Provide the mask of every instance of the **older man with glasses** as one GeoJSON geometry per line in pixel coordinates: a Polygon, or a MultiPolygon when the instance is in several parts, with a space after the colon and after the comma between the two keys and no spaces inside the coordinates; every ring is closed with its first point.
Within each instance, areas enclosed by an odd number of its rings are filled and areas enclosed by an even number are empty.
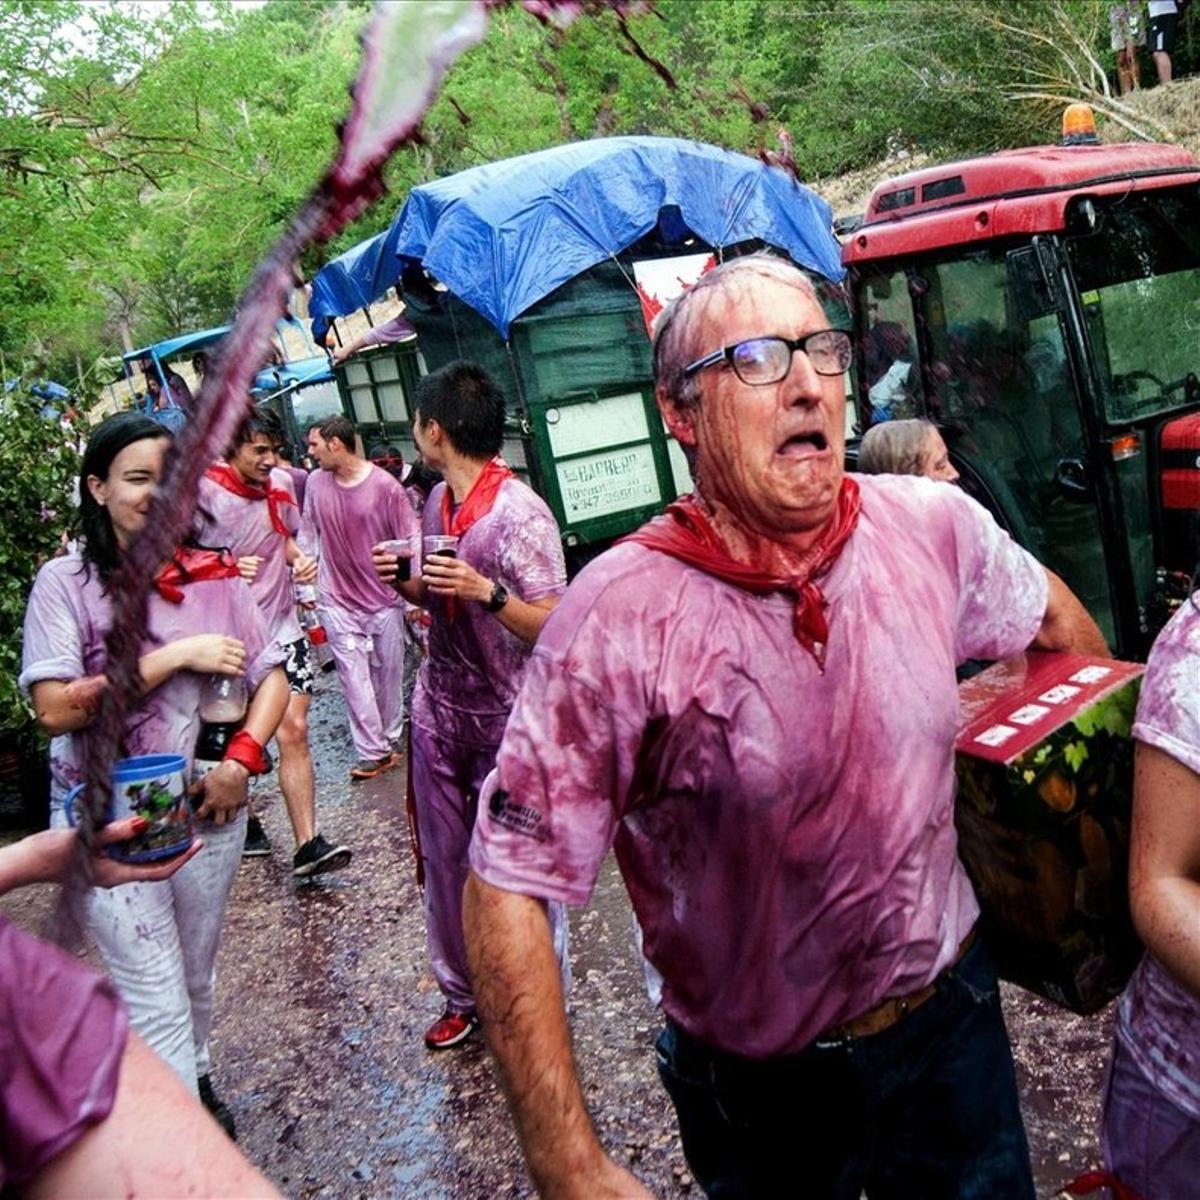
{"type": "Polygon", "coordinates": [[[715,269],[662,315],[654,343],[658,407],[694,465],[695,493],[587,567],[545,625],[479,807],[464,911],[478,1006],[504,1078],[533,1178],[546,1196],[643,1195],[635,1179],[607,1157],[589,1121],[574,1070],[543,903],[585,903],[611,843],[644,934],[644,953],[664,978],[658,1068],[679,1116],[684,1152],[698,1182],[710,1196],[1033,1197],[1033,1181],[994,971],[975,929],[979,909],[957,854],[953,819],[956,662],[1011,655],[1031,645],[1103,653],[1101,634],[1075,598],[961,492],[921,479],[843,475],[847,334],[832,328],[808,279],[785,261],[754,255],[715,269]]]}

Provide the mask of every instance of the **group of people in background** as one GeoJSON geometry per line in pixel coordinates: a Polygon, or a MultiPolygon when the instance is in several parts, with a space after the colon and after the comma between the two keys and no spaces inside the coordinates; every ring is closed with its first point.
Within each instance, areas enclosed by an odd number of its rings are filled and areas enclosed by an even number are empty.
{"type": "MultiPolygon", "coordinates": [[[[176,864],[88,891],[82,917],[139,1034],[233,1136],[233,1117],[214,1089],[208,1047],[219,936],[237,864],[263,835],[248,828],[248,782],[272,769],[267,744],[276,741],[279,784],[295,838],[293,873],[300,878],[345,867],[352,852],[319,832],[308,720],[315,675],[311,641],[298,621],[297,598],[316,585],[316,611],[341,682],[356,752],[351,782],[381,776],[404,761],[412,702],[413,822],[418,832],[432,963],[447,1004],[424,1038],[431,1050],[457,1045],[476,1025],[462,933],[461,898],[476,797],[494,756],[533,641],[567,583],[560,536],[547,506],[499,459],[505,398],[481,368],[461,364],[423,378],[416,395],[415,435],[424,460],[412,496],[390,470],[363,457],[353,423],[341,415],[322,420],[307,431],[307,449],[317,468],[309,475],[280,461],[282,428],[270,410],[250,410],[224,457],[205,470],[190,536],[154,577],[139,667],[146,694],[126,721],[123,755],[180,753],[190,762],[202,728],[202,695],[214,675],[243,679],[249,696],[244,722],[219,764],[192,787],[199,849],[176,864]],[[422,552],[423,538],[441,539],[442,556],[422,552]],[[419,682],[411,668],[424,659],[419,682]]],[[[68,552],[44,564],[27,607],[21,680],[51,741],[52,828],[67,832],[70,800],[84,780],[90,733],[105,688],[105,640],[111,621],[110,583],[146,518],[172,436],[164,424],[141,412],[110,416],[92,431],[81,466],[79,537],[68,552]]],[[[396,772],[396,800],[404,800],[403,773],[396,772]]]]}
{"type": "MultiPolygon", "coordinates": [[[[306,432],[315,465],[299,505],[293,478],[276,463],[279,429],[254,412],[202,485],[195,536],[155,577],[140,662],[145,695],[126,723],[126,753],[191,752],[206,676],[241,676],[251,694],[242,729],[193,797],[204,847],[180,864],[123,872],[97,866],[83,916],[139,1035],[232,1133],[232,1122],[212,1087],[207,1046],[218,935],[245,832],[248,779],[269,769],[266,746],[274,736],[299,875],[344,867],[351,852],[319,834],[306,720],[313,676],[293,589],[316,582],[320,614],[350,713],[357,781],[394,772],[408,727],[412,807],[431,963],[445,1007],[423,1036],[432,1051],[460,1045],[481,1023],[501,1072],[531,1176],[552,1195],[643,1196],[643,1186],[600,1144],[574,1070],[565,1000],[569,977],[564,906],[585,904],[611,847],[631,897],[646,958],[661,978],[658,1071],[675,1107],[690,1171],[709,1196],[1034,1196],[1031,1166],[996,978],[953,832],[956,664],[1038,648],[1106,655],[1102,634],[1074,595],[960,490],[937,428],[920,421],[883,424],[863,441],[860,476],[844,474],[846,332],[831,327],[809,280],[787,262],[756,254],[713,269],[659,317],[653,351],[658,409],[689,459],[696,490],[567,582],[560,533],[548,508],[500,459],[505,398],[482,367],[458,362],[422,378],[413,396],[413,435],[424,465],[442,477],[415,505],[401,482],[360,454],[353,424],[338,415],[306,432]],[[419,671],[406,705],[405,666],[414,629],[425,632],[419,671]]],[[[1122,1002],[1106,1098],[1104,1153],[1114,1175],[1143,1200],[1186,1196],[1200,1167],[1200,687],[1200,609],[1185,603],[1152,655],[1141,702],[1132,863],[1133,912],[1149,952],[1122,1002]]],[[[43,566],[28,602],[23,679],[52,743],[53,821],[61,840],[66,795],[79,783],[104,674],[110,579],[143,525],[170,438],[159,423],[122,413],[94,429],[83,462],[80,548],[43,566]]],[[[14,1179],[29,1179],[121,1104],[102,1035],[77,1038],[107,1085],[84,1117],[64,1090],[60,1122],[46,1117],[14,1179]]],[[[94,1020],[116,1040],[123,1019],[110,991],[90,984],[94,1020]]],[[[60,871],[62,849],[49,867],[12,869],[16,883],[60,871]]],[[[246,1166],[245,1194],[267,1185],[246,1166]]]]}
{"type": "Polygon", "coordinates": [[[1148,0],[1145,5],[1139,0],[1122,0],[1110,5],[1108,10],[1112,50],[1116,56],[1119,91],[1122,97],[1141,86],[1140,50],[1149,47],[1159,84],[1169,83],[1173,77],[1172,55],[1180,17],[1188,0],[1148,0]]]}

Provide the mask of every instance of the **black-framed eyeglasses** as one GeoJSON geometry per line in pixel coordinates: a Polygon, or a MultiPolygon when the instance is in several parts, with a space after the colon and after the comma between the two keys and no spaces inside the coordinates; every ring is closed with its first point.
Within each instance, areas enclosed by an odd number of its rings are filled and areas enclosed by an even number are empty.
{"type": "Polygon", "coordinates": [[[783,380],[790,370],[793,355],[798,349],[805,353],[817,374],[825,376],[841,375],[849,368],[852,358],[852,342],[849,334],[841,330],[827,329],[813,332],[799,338],[763,337],[750,339],[716,350],[684,367],[684,375],[689,376],[707,367],[728,361],[742,382],[754,386],[765,386],[783,380]]]}

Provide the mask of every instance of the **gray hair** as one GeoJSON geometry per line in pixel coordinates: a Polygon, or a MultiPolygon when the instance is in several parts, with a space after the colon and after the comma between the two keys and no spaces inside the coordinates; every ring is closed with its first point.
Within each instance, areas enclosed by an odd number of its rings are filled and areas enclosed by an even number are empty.
{"type": "Polygon", "coordinates": [[[926,442],[930,431],[937,431],[936,424],[926,419],[889,420],[872,426],[863,437],[858,456],[858,472],[867,474],[923,475],[926,442]]]}
{"type": "Polygon", "coordinates": [[[698,375],[687,376],[684,369],[697,356],[693,347],[695,324],[708,306],[697,302],[713,293],[736,289],[752,276],[770,279],[793,287],[820,306],[820,300],[810,279],[790,261],[760,252],[730,260],[702,276],[693,286],[671,301],[658,317],[654,327],[652,355],[656,388],[673,399],[680,408],[694,408],[700,400],[700,381],[698,375]]]}

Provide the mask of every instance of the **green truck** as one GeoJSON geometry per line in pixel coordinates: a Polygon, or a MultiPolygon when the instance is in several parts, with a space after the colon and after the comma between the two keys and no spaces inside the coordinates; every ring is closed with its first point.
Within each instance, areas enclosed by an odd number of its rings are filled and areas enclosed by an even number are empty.
{"type": "Polygon", "coordinates": [[[393,227],[330,263],[314,280],[311,312],[328,320],[365,306],[394,284],[418,339],[361,351],[335,369],[344,410],[357,424],[365,444],[383,441],[411,454],[411,394],[421,374],[460,358],[481,362],[501,383],[510,401],[504,457],[547,501],[560,525],[570,561],[575,565],[648,519],[692,485],[681,449],[666,433],[654,401],[647,321],[659,303],[658,279],[677,292],[684,276],[726,256],[768,246],[824,279],[839,279],[842,270],[828,208],[814,194],[785,175],[744,156],[677,139],[630,137],[583,142],[481,167],[414,189],[393,227]]]}

